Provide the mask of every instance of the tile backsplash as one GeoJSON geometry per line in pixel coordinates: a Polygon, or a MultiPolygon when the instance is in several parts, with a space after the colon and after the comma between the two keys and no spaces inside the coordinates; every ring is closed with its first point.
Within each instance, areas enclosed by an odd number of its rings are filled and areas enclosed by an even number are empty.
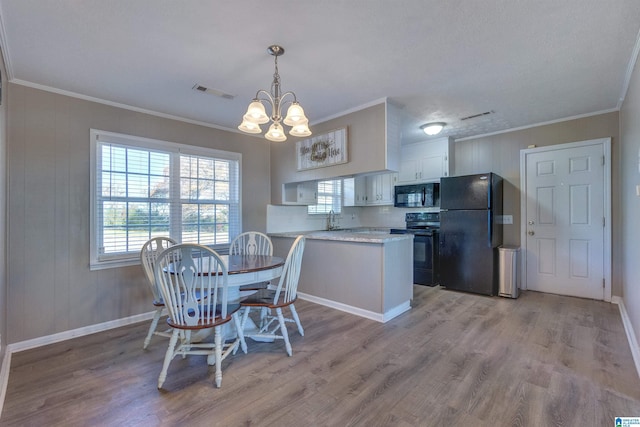
{"type": "MultiPolygon", "coordinates": [[[[343,213],[336,215],[336,224],[338,228],[372,227],[405,228],[405,212],[425,211],[430,209],[414,209],[396,208],[392,206],[369,206],[365,207],[343,207],[343,213]]],[[[323,230],[327,229],[327,215],[308,215],[306,206],[278,205],[267,205],[267,233],[323,230]]]]}

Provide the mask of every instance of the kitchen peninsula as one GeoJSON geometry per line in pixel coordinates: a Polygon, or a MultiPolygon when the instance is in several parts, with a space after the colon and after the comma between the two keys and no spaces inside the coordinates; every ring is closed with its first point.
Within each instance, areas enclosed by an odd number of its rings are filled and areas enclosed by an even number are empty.
{"type": "Polygon", "coordinates": [[[306,242],[297,296],[304,299],[384,323],[410,309],[413,295],[413,235],[391,235],[386,231],[366,229],[354,229],[352,230],[318,231],[295,233],[275,233],[270,235],[274,245],[274,255],[285,256],[296,236],[303,233],[306,237],[306,242]]]}

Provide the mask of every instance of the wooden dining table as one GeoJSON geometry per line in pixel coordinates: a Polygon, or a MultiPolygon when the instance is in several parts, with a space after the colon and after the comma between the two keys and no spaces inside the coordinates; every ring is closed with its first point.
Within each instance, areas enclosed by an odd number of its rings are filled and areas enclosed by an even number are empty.
{"type": "Polygon", "coordinates": [[[270,281],[280,277],[282,273],[285,260],[280,257],[265,255],[221,255],[221,258],[227,267],[228,273],[228,301],[237,301],[240,297],[239,287],[241,286],[270,281]]]}

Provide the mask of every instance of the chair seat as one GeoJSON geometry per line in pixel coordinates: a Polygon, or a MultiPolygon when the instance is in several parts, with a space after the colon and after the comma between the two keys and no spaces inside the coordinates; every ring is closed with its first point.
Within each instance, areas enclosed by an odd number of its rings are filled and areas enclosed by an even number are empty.
{"type": "MultiPolygon", "coordinates": [[[[240,304],[227,304],[227,317],[223,318],[221,315],[221,306],[217,305],[215,308],[215,317],[209,322],[204,323],[200,320],[197,325],[186,325],[174,323],[171,318],[167,318],[167,324],[172,327],[177,329],[181,329],[190,330],[211,328],[217,326],[224,324],[232,320],[232,315],[237,312],[241,308],[240,304]]],[[[210,310],[213,308],[209,306],[206,308],[210,310]]],[[[205,312],[201,317],[208,315],[205,312]]]]}
{"type": "Polygon", "coordinates": [[[249,306],[262,307],[273,308],[284,307],[294,303],[297,298],[294,299],[288,302],[284,302],[284,291],[280,296],[279,300],[274,302],[276,290],[268,289],[261,289],[244,299],[240,302],[241,306],[249,306]]]}
{"type": "Polygon", "coordinates": [[[256,284],[243,285],[239,287],[240,291],[258,290],[265,289],[267,288],[270,283],[271,282],[265,281],[267,282],[254,283],[256,284]]]}
{"type": "MultiPolygon", "coordinates": [[[[165,307],[166,305],[163,299],[161,298],[160,298],[153,301],[153,305],[157,307],[165,307]]],[[[201,293],[198,289],[195,293],[196,297],[198,300],[201,299],[201,293]]],[[[184,294],[180,294],[183,296],[184,296],[184,294]]]]}

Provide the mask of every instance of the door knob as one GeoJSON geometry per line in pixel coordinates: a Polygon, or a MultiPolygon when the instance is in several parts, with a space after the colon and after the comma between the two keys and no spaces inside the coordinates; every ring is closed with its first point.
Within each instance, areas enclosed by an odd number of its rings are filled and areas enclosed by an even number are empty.
{"type": "Polygon", "coordinates": [[[531,231],[528,231],[528,235],[533,236],[535,234],[533,230],[529,230],[531,231]]]}
{"type": "Polygon", "coordinates": [[[531,220],[529,221],[528,222],[529,225],[533,225],[534,223],[535,222],[531,220]]]}

